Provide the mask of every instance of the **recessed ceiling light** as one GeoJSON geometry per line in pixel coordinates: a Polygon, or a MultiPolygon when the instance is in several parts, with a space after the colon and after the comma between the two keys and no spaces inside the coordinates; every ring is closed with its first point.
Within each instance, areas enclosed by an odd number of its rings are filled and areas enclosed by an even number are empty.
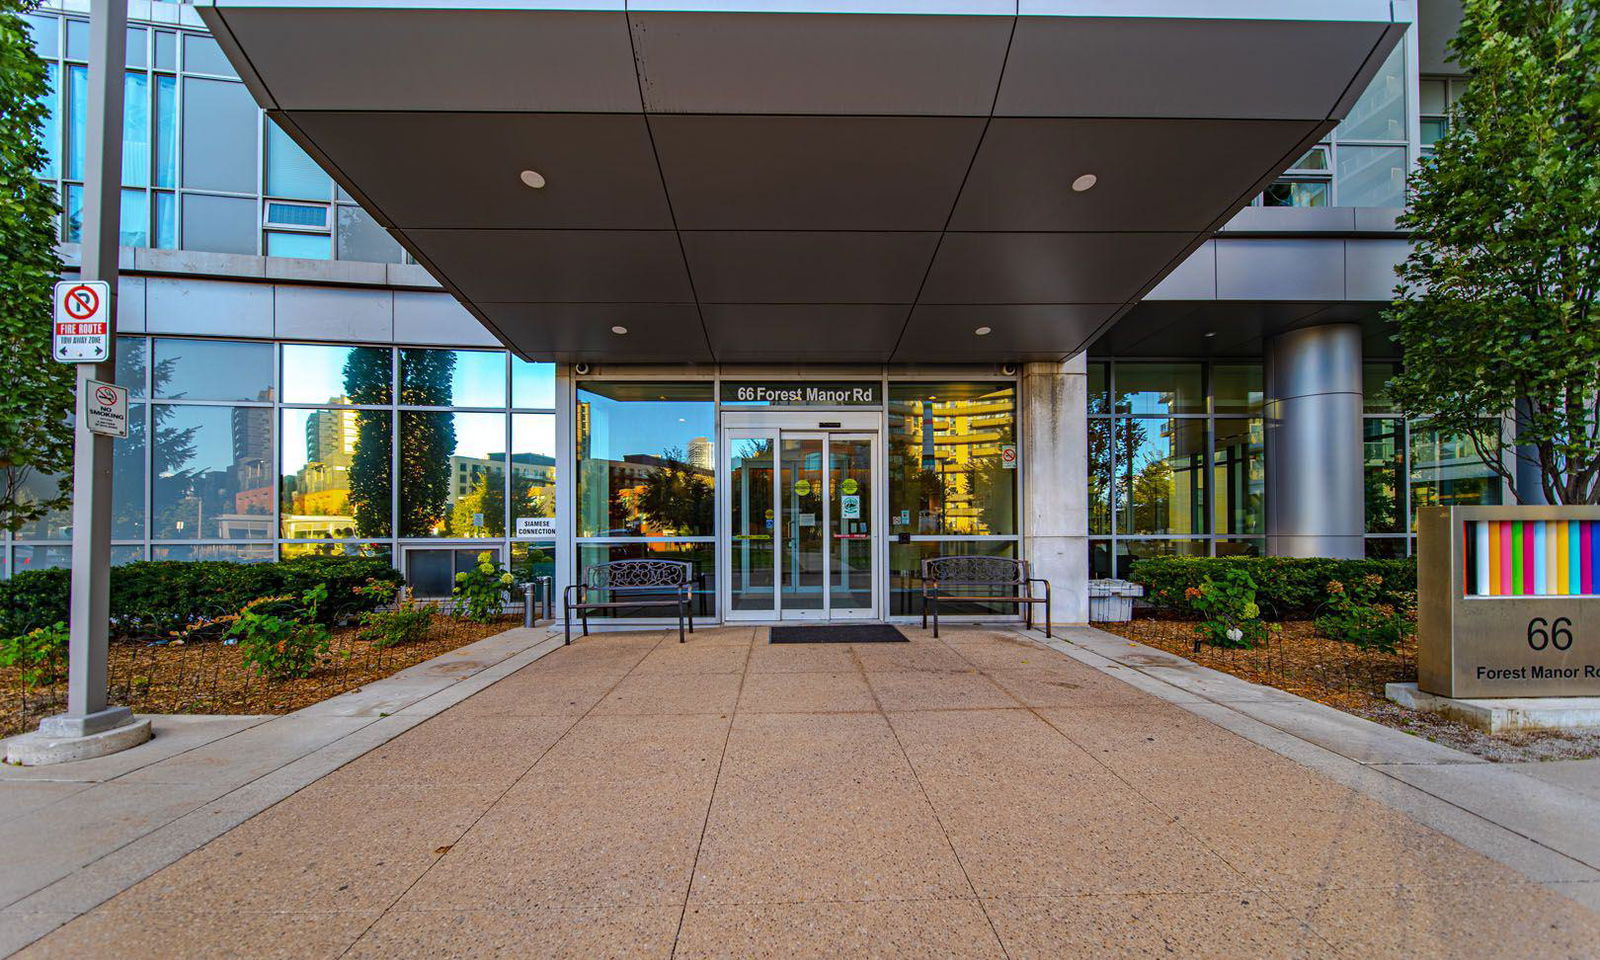
{"type": "Polygon", "coordinates": [[[1212,338],[1217,335],[1217,331],[1208,331],[1204,333],[1204,338],[1212,338]]]}
{"type": "Polygon", "coordinates": [[[535,170],[528,169],[522,171],[520,175],[520,179],[523,184],[534,189],[542,189],[546,184],[546,180],[544,176],[535,170]]]}
{"type": "Polygon", "coordinates": [[[618,335],[625,335],[629,332],[627,327],[620,325],[615,325],[611,327],[611,333],[618,335]]]}
{"type": "Polygon", "coordinates": [[[988,326],[979,326],[974,331],[975,336],[987,336],[992,332],[992,328],[988,326]]]}
{"type": "Polygon", "coordinates": [[[1071,188],[1076,192],[1084,192],[1092,188],[1096,185],[1098,179],[1096,175],[1092,173],[1086,173],[1077,177],[1072,183],[1071,188]]]}

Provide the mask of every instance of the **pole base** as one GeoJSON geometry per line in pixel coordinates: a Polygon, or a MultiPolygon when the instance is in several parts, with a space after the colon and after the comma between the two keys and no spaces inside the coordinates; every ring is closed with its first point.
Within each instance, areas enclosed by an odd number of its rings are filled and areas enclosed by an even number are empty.
{"type": "Polygon", "coordinates": [[[152,736],[150,718],[135,718],[127,707],[117,707],[85,716],[61,715],[44,719],[37,732],[17,736],[5,742],[5,762],[13,765],[40,766],[95,758],[112,754],[148,742],[152,736]]]}

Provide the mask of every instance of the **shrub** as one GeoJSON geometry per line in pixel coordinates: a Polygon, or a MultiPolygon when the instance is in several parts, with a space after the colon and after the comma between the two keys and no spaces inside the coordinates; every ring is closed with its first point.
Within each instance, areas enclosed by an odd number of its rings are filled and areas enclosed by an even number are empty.
{"type": "Polygon", "coordinates": [[[1314,621],[1315,629],[1325,637],[1362,648],[1391,653],[1415,632],[1413,613],[1414,604],[1402,598],[1400,602],[1385,602],[1379,598],[1390,594],[1384,591],[1382,576],[1372,574],[1347,584],[1340,581],[1331,581],[1326,585],[1327,597],[1325,612],[1314,621]]]}
{"type": "Polygon", "coordinates": [[[1206,617],[1195,629],[1202,639],[1215,646],[1231,648],[1250,648],[1266,640],[1268,631],[1265,624],[1259,619],[1260,608],[1256,600],[1256,585],[1248,573],[1237,569],[1223,570],[1217,579],[1207,578],[1197,587],[1187,588],[1186,597],[1193,608],[1206,617]]]}
{"type": "MultiPolygon", "coordinates": [[[[399,583],[399,573],[382,557],[308,557],[256,564],[216,561],[171,561],[139,562],[113,568],[111,580],[112,635],[123,637],[165,637],[185,630],[199,620],[213,620],[235,612],[254,599],[286,595],[297,597],[320,583],[328,588],[328,601],[318,607],[318,621],[329,625],[347,621],[378,604],[355,590],[371,580],[399,583]]],[[[66,569],[23,572],[0,584],[0,636],[14,636],[68,618],[70,575],[66,569]]]]}
{"type": "Polygon", "coordinates": [[[26,688],[32,688],[56,683],[66,678],[69,637],[65,622],[57,622],[48,626],[36,628],[24,634],[0,641],[0,667],[22,667],[21,678],[26,688]]]}
{"type": "Polygon", "coordinates": [[[380,649],[418,641],[425,637],[434,620],[435,608],[430,604],[419,604],[407,589],[384,581],[375,580],[357,590],[381,598],[380,602],[386,605],[399,594],[400,600],[391,608],[368,611],[359,617],[363,627],[357,636],[380,649]]]}
{"type": "Polygon", "coordinates": [[[1414,559],[1373,559],[1343,560],[1323,558],[1243,557],[1194,558],[1166,557],[1134,561],[1129,578],[1146,586],[1148,603],[1185,614],[1196,613],[1186,591],[1200,586],[1207,578],[1220,579],[1231,569],[1247,573],[1256,586],[1256,600],[1267,620],[1310,619],[1322,612],[1327,599],[1326,584],[1337,581],[1348,584],[1373,574],[1383,579],[1374,601],[1399,606],[1416,590],[1416,567],[1414,559]]]}
{"type": "Polygon", "coordinates": [[[329,629],[318,621],[319,605],[329,597],[327,587],[320,584],[305,592],[298,600],[289,596],[264,597],[253,600],[243,607],[227,635],[238,639],[243,661],[267,679],[276,681],[308,677],[329,647],[329,629]]]}
{"type": "Polygon", "coordinates": [[[504,570],[496,557],[489,551],[481,552],[473,569],[457,573],[453,594],[456,616],[461,619],[478,623],[489,623],[501,614],[506,600],[512,592],[515,580],[512,574],[504,570]]]}

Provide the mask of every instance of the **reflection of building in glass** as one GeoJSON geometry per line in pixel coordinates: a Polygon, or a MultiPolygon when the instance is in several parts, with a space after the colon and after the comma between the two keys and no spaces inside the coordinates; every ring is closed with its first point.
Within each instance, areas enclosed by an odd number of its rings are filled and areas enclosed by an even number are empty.
{"type": "MultiPolygon", "coordinates": [[[[306,416],[305,435],[306,462],[294,475],[285,477],[285,499],[289,509],[284,518],[284,536],[294,538],[324,538],[353,536],[355,523],[350,504],[350,469],[355,457],[358,439],[358,411],[346,409],[313,410],[306,416]]],[[[346,397],[332,397],[329,403],[347,403],[346,397]]]]}
{"type": "MultiPolygon", "coordinates": [[[[899,531],[924,534],[975,535],[996,532],[985,513],[991,507],[1010,517],[1015,470],[1005,468],[1001,460],[1002,446],[1015,442],[1015,401],[1011,390],[963,399],[921,399],[890,404],[890,448],[902,459],[896,469],[915,473],[919,480],[914,486],[918,502],[904,525],[900,516],[891,516],[892,525],[899,531]]],[[[899,510],[911,509],[909,503],[896,502],[899,510]]]]}
{"type": "Polygon", "coordinates": [[[714,470],[714,445],[708,437],[695,437],[689,441],[687,453],[687,461],[692,468],[709,473],[714,470]]]}

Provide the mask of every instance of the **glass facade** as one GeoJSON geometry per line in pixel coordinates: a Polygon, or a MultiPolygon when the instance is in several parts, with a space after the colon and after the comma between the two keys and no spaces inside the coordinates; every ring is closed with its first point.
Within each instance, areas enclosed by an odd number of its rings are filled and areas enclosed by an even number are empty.
{"type": "MultiPolygon", "coordinates": [[[[255,103],[210,35],[172,25],[130,25],[127,40],[123,147],[122,244],[130,246],[317,259],[339,258],[375,262],[407,262],[401,247],[349,198],[338,194],[330,178],[255,103]]],[[[64,206],[59,236],[66,242],[78,242],[86,158],[88,20],[41,11],[25,15],[39,54],[47,61],[52,90],[44,133],[49,159],[42,176],[55,184],[64,206]]]]}
{"type": "MultiPolygon", "coordinates": [[[[139,559],[269,559],[318,553],[385,553],[410,559],[406,541],[468,541],[537,572],[553,564],[554,542],[516,539],[517,518],[554,516],[555,452],[554,365],[515,361],[506,352],[127,336],[118,337],[118,378],[132,393],[130,438],[115,445],[114,538],[119,563],[139,559]],[[513,362],[518,370],[517,408],[507,404],[513,362]]],[[[7,568],[19,570],[67,564],[71,517],[63,510],[28,526],[6,542],[7,568]]],[[[53,478],[33,477],[31,482],[41,493],[53,487],[53,478]]]]}

